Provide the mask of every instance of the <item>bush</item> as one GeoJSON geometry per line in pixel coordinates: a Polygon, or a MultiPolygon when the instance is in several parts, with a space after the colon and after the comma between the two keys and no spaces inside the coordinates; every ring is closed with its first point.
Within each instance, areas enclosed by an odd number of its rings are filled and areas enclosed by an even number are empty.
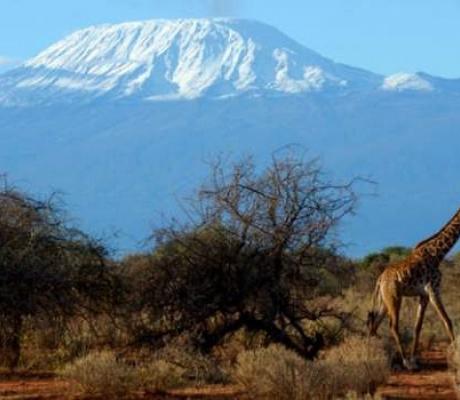
{"type": "Polygon", "coordinates": [[[236,366],[234,370],[234,378],[246,391],[250,398],[256,398],[285,400],[302,400],[313,397],[321,392],[322,380],[322,375],[323,371],[311,362],[306,361],[296,354],[279,345],[272,345],[268,347],[256,350],[252,350],[243,352],[238,356],[236,366]]]}
{"type": "Polygon", "coordinates": [[[380,341],[371,338],[368,346],[367,340],[352,336],[340,345],[328,351],[323,359],[311,362],[305,360],[296,354],[278,345],[272,345],[267,348],[243,352],[238,356],[234,374],[234,378],[247,392],[251,398],[276,399],[326,399],[347,396],[351,398],[358,398],[363,394],[373,393],[379,384],[385,382],[390,371],[388,358],[380,341]]]}
{"type": "Polygon", "coordinates": [[[112,352],[104,351],[91,353],[66,366],[62,372],[63,377],[76,381],[86,394],[111,396],[116,396],[124,395],[134,390],[140,386],[140,379],[135,367],[130,366],[123,362],[118,360],[112,352]]]}
{"type": "Polygon", "coordinates": [[[224,383],[228,380],[225,374],[214,359],[190,348],[186,346],[180,346],[176,344],[170,344],[157,352],[154,363],[168,363],[175,368],[182,370],[182,378],[195,384],[207,384],[224,383]]]}
{"type": "Polygon", "coordinates": [[[181,347],[176,344],[170,344],[157,352],[152,360],[143,364],[139,368],[139,372],[143,387],[149,391],[154,392],[161,392],[186,386],[198,386],[202,384],[206,384],[223,383],[227,381],[227,377],[219,367],[216,361],[211,358],[186,347],[181,347]]]}
{"type": "Polygon", "coordinates": [[[117,359],[113,353],[108,351],[91,353],[79,359],[65,367],[61,374],[66,378],[76,381],[86,394],[106,395],[119,395],[126,394],[135,390],[145,389],[151,392],[161,392],[189,385],[197,385],[205,383],[222,383],[226,381],[226,377],[215,361],[210,358],[186,348],[181,348],[175,345],[169,345],[157,352],[149,359],[135,365],[131,365],[117,359]]]}
{"type": "Polygon", "coordinates": [[[329,389],[337,395],[346,393],[352,391],[359,393],[373,393],[378,385],[386,381],[390,372],[390,362],[387,354],[381,341],[375,338],[363,338],[354,336],[347,338],[343,343],[327,352],[322,362],[328,373],[329,389]]]}
{"type": "Polygon", "coordinates": [[[165,360],[159,359],[147,364],[140,368],[140,378],[142,382],[142,386],[152,392],[161,392],[185,386],[186,382],[185,375],[186,370],[180,366],[174,364],[165,360]]]}

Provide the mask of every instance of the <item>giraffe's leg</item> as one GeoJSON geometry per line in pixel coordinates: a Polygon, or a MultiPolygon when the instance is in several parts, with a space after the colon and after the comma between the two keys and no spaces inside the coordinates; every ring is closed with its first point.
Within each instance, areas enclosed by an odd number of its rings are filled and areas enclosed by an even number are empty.
{"type": "Polygon", "coordinates": [[[392,295],[385,301],[387,309],[390,322],[390,330],[393,336],[397,346],[397,349],[401,357],[403,364],[406,368],[411,369],[411,366],[404,354],[404,351],[401,342],[399,332],[399,316],[401,304],[401,298],[398,296],[392,295]]]}
{"type": "Polygon", "coordinates": [[[386,315],[387,312],[385,304],[382,303],[377,313],[375,314],[372,326],[371,325],[371,330],[370,332],[371,336],[377,335],[377,333],[378,329],[386,315]]]}
{"type": "Polygon", "coordinates": [[[451,321],[445,309],[443,304],[438,290],[431,289],[429,292],[430,301],[436,310],[445,327],[445,328],[452,343],[456,342],[455,341],[455,336],[453,330],[453,326],[451,321]]]}
{"type": "Polygon", "coordinates": [[[415,364],[415,355],[417,351],[419,340],[420,334],[427,305],[429,301],[428,296],[421,296],[420,299],[419,304],[414,332],[413,344],[411,352],[411,363],[415,364]]]}

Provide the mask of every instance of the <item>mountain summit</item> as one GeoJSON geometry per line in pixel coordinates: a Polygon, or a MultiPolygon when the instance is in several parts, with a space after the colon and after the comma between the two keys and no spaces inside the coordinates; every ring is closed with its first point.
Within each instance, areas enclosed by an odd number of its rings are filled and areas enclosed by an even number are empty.
{"type": "Polygon", "coordinates": [[[171,99],[191,99],[204,96],[216,98],[248,93],[292,94],[336,90],[343,91],[361,88],[375,88],[382,82],[382,78],[373,73],[336,63],[304,47],[271,26],[256,21],[231,19],[183,19],[179,20],[157,20],[90,27],[76,32],[53,45],[17,69],[0,78],[0,101],[18,103],[70,100],[75,96],[84,98],[106,96],[112,98],[171,99]]]}

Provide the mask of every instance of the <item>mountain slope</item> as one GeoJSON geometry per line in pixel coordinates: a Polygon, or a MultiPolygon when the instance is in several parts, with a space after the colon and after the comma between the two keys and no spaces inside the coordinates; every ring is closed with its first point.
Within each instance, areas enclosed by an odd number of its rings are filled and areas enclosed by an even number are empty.
{"type": "Polygon", "coordinates": [[[73,213],[86,230],[119,234],[113,246],[125,252],[135,249],[161,219],[161,213],[181,216],[176,200],[188,194],[207,174],[206,160],[222,152],[235,156],[252,153],[260,164],[267,163],[272,152],[287,144],[296,143],[308,149],[310,156],[320,156],[329,172],[342,180],[358,175],[378,181],[378,197],[364,197],[358,216],[343,226],[342,238],[352,246],[346,250],[351,254],[360,254],[391,244],[411,244],[434,232],[457,208],[460,197],[459,177],[460,80],[443,79],[425,74],[398,74],[386,77],[334,62],[302,46],[269,26],[252,21],[214,20],[152,21],[93,27],[77,32],[54,45],[23,65],[0,76],[0,171],[8,173],[12,182],[40,194],[55,190],[63,191],[73,213]]]}
{"type": "Polygon", "coordinates": [[[3,103],[28,104],[39,102],[59,102],[78,97],[87,99],[96,97],[158,99],[189,99],[203,96],[220,97],[245,93],[264,92],[290,94],[332,89],[341,91],[377,87],[381,79],[375,74],[338,64],[300,45],[270,26],[253,21],[225,19],[201,20],[159,20],[90,27],[74,33],[49,48],[0,80],[0,99],[3,103]]]}

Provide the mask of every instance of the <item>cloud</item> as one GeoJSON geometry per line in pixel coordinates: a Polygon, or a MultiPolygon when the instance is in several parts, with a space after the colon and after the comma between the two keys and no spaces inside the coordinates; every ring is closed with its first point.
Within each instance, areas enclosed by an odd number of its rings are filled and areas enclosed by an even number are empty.
{"type": "Polygon", "coordinates": [[[196,16],[231,17],[235,17],[239,15],[245,0],[168,0],[168,7],[163,0],[104,0],[108,7],[117,6],[133,10],[151,10],[155,15],[162,14],[169,16],[179,17],[196,16]]]}
{"type": "Polygon", "coordinates": [[[0,55],[0,72],[3,72],[16,66],[19,64],[18,61],[8,57],[0,55]]]}
{"type": "Polygon", "coordinates": [[[209,6],[211,10],[212,15],[217,16],[233,16],[238,13],[239,8],[240,5],[238,0],[208,0],[209,6]]]}
{"type": "Polygon", "coordinates": [[[0,56],[0,66],[2,66],[10,64],[13,62],[10,58],[2,56],[0,56]]]}

